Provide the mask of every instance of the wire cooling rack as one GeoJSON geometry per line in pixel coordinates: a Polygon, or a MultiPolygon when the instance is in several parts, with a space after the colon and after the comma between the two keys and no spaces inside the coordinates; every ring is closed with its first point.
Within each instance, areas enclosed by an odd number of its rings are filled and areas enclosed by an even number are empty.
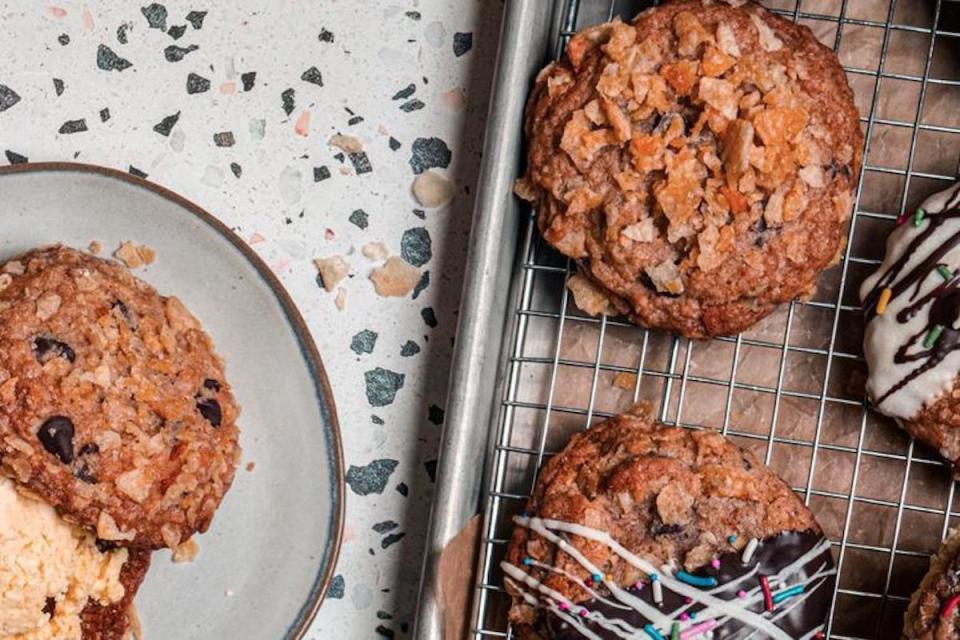
{"type": "MultiPolygon", "coordinates": [[[[884,240],[897,215],[955,179],[960,138],[960,0],[766,0],[767,8],[808,26],[840,56],[858,100],[866,144],[849,242],[840,264],[825,274],[814,300],[792,303],[744,335],[699,343],[647,331],[607,317],[590,318],[577,311],[564,284],[573,267],[540,240],[532,214],[525,220],[519,261],[516,268],[512,331],[487,490],[472,626],[473,638],[513,638],[505,617],[509,602],[499,568],[512,527],[511,516],[522,511],[542,463],[564,445],[569,435],[642,400],[651,402],[663,423],[718,430],[758,455],[787,481],[816,514],[832,543],[839,576],[826,635],[833,638],[899,638],[904,608],[941,539],[960,514],[960,500],[949,472],[936,456],[864,406],[865,367],[860,349],[862,325],[856,292],[863,277],[879,263],[884,240]]],[[[608,0],[559,0],[555,57],[577,29],[620,15],[628,19],[648,3],[608,0]]]]}

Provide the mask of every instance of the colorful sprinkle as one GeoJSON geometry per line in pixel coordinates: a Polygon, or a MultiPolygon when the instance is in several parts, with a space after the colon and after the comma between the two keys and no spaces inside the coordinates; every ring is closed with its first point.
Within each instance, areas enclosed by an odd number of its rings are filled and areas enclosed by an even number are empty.
{"type": "Polygon", "coordinates": [[[745,599],[748,595],[746,591],[741,589],[737,593],[737,597],[741,599],[745,599]]]}
{"type": "Polygon", "coordinates": [[[727,542],[732,545],[737,541],[738,537],[737,535],[729,535],[727,538],[727,542]]]}
{"type": "Polygon", "coordinates": [[[562,611],[566,611],[569,609],[569,605],[565,602],[561,602],[560,604],[559,602],[558,608],[562,611]]]}
{"type": "Polygon", "coordinates": [[[711,576],[699,576],[693,575],[684,571],[676,571],[675,578],[680,581],[697,587],[706,588],[717,586],[718,582],[716,578],[711,576]]]}
{"type": "Polygon", "coordinates": [[[903,212],[896,220],[896,226],[900,226],[905,223],[909,216],[906,212],[903,212]]]}
{"type": "Polygon", "coordinates": [[[885,312],[892,296],[892,291],[889,287],[883,289],[877,303],[876,307],[876,311],[877,315],[883,315],[885,312]]]}
{"type": "Polygon", "coordinates": [[[927,212],[922,208],[918,208],[913,215],[913,227],[919,227],[922,223],[927,212]]]}
{"type": "Polygon", "coordinates": [[[603,575],[598,573],[594,573],[593,575],[592,573],[592,580],[596,583],[601,583],[603,580],[603,575]]]}
{"type": "Polygon", "coordinates": [[[954,276],[953,272],[949,268],[944,265],[940,265],[937,267],[937,271],[942,278],[947,281],[951,280],[954,276]]]}
{"type": "Polygon", "coordinates": [[[652,624],[648,623],[643,628],[647,635],[651,638],[655,640],[666,640],[664,637],[652,624]]]}
{"type": "Polygon", "coordinates": [[[717,558],[713,558],[711,561],[711,567],[715,569],[719,569],[721,565],[721,561],[717,558]]]}
{"type": "Polygon", "coordinates": [[[960,602],[960,595],[953,595],[947,600],[942,609],[940,614],[942,618],[948,618],[960,602]]]}
{"type": "Polygon", "coordinates": [[[944,329],[943,325],[936,324],[927,334],[923,342],[924,348],[931,349],[940,337],[944,329]]]}
{"type": "Polygon", "coordinates": [[[784,589],[773,595],[772,600],[774,604],[778,604],[783,601],[789,598],[804,592],[804,585],[795,585],[795,586],[784,589]]]}
{"type": "Polygon", "coordinates": [[[653,594],[653,598],[654,602],[658,605],[662,605],[663,601],[663,594],[662,583],[658,580],[652,580],[653,594]]]}
{"type": "Polygon", "coordinates": [[[637,591],[641,591],[642,590],[644,586],[644,582],[639,580],[638,581],[634,583],[634,587],[637,591]]]}
{"type": "Polygon", "coordinates": [[[761,576],[759,578],[764,597],[765,608],[768,612],[772,612],[774,609],[774,603],[768,580],[766,576],[761,576]]]}
{"type": "Polygon", "coordinates": [[[522,561],[522,564],[526,566],[530,566],[534,563],[533,562],[532,558],[528,557],[524,557],[522,561]]]}
{"type": "Polygon", "coordinates": [[[671,628],[671,634],[670,636],[671,640],[679,640],[680,636],[680,626],[678,622],[673,622],[671,628]]]}
{"type": "Polygon", "coordinates": [[[711,619],[691,627],[680,634],[681,640],[687,640],[696,637],[709,631],[718,624],[716,619],[711,619]]]}
{"type": "Polygon", "coordinates": [[[759,545],[759,540],[753,537],[748,543],[745,548],[743,552],[741,557],[743,564],[749,564],[751,561],[759,545]]]}
{"type": "Polygon", "coordinates": [[[589,613],[587,609],[581,609],[579,613],[580,616],[583,617],[587,617],[589,613]]]}
{"type": "Polygon", "coordinates": [[[681,621],[686,621],[690,619],[689,613],[685,612],[682,612],[679,617],[681,621]]]}

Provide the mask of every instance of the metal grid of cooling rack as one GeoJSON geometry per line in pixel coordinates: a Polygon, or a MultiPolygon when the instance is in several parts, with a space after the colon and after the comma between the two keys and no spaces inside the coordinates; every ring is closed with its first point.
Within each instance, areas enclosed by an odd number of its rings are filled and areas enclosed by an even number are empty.
{"type": "MultiPolygon", "coordinates": [[[[556,424],[583,428],[616,412],[597,405],[598,392],[612,375],[633,382],[632,400],[652,399],[662,422],[693,428],[716,428],[760,454],[775,470],[790,466],[792,487],[824,521],[818,507],[835,515],[825,530],[833,543],[839,578],[826,635],[833,638],[896,638],[910,591],[924,571],[927,557],[960,513],[949,473],[935,456],[904,436],[894,445],[872,438],[873,429],[895,430],[867,410],[860,391],[849,393],[831,377],[854,378],[864,369],[858,340],[842,339],[860,319],[855,293],[861,277],[879,261],[877,255],[860,255],[864,242],[854,241],[861,227],[875,247],[899,212],[955,178],[942,171],[922,170],[917,161],[923,135],[959,136],[948,143],[960,149],[960,122],[939,124],[923,112],[931,87],[960,89],[960,76],[941,77],[931,72],[936,49],[945,39],[960,46],[960,0],[930,0],[931,20],[927,26],[897,22],[898,6],[924,0],[833,0],[836,12],[805,11],[803,5],[823,7],[823,0],[769,0],[764,3],[777,13],[809,25],[827,23],[834,31],[834,50],[839,53],[850,31],[869,30],[881,38],[876,68],[845,66],[852,84],[857,78],[870,82],[861,108],[866,147],[848,245],[842,260],[814,300],[791,303],[767,331],[697,343],[638,329],[613,319],[585,317],[574,308],[563,283],[573,268],[540,240],[532,214],[525,222],[515,280],[514,317],[487,487],[471,636],[478,638],[513,638],[505,617],[508,602],[498,566],[509,537],[512,515],[521,511],[535,483],[537,468],[566,441],[556,424]],[[888,167],[870,155],[880,127],[905,133],[910,145],[902,167],[888,167]],[[900,33],[926,38],[926,50],[914,52],[923,68],[921,73],[887,68],[891,43],[900,33]],[[918,93],[914,118],[885,115],[880,107],[886,84],[910,82],[918,93]],[[894,181],[897,201],[886,211],[868,204],[863,196],[872,176],[894,181]],[[792,401],[810,405],[811,430],[807,435],[795,435],[778,426],[792,401]],[[718,403],[716,424],[704,424],[686,415],[697,400],[693,388],[713,388],[712,401],[718,403]],[[766,423],[758,430],[738,418],[739,394],[748,394],[768,406],[766,423]],[[818,380],[804,388],[793,388],[789,380],[793,358],[816,358],[818,380]],[[626,366],[605,343],[614,332],[628,332],[639,346],[634,363],[626,366]],[[821,314],[822,341],[806,344],[792,336],[810,310],[821,314]],[[729,352],[727,370],[697,373],[695,351],[709,359],[717,344],[729,352]],[[560,379],[579,374],[579,385],[590,390],[576,402],[561,402],[560,379]],[[844,458],[846,491],[820,481],[837,468],[823,462],[833,455],[844,458]],[[743,357],[748,351],[766,351],[769,383],[746,371],[756,365],[743,357]],[[835,441],[827,434],[834,422],[827,417],[839,407],[850,438],[835,441]],[[569,349],[569,334],[576,332],[580,343],[588,334],[591,354],[569,349]],[[863,489],[865,479],[874,479],[879,470],[889,494],[863,489]],[[933,533],[919,544],[910,532],[919,528],[933,533]],[[882,531],[875,540],[861,534],[873,525],[882,531]],[[864,16],[861,5],[869,5],[874,14],[864,16]],[[785,455],[774,455],[778,446],[788,449],[785,455]]],[[[579,28],[620,14],[628,18],[646,3],[617,0],[557,0],[560,21],[553,54],[559,57],[568,38],[579,28]]]]}

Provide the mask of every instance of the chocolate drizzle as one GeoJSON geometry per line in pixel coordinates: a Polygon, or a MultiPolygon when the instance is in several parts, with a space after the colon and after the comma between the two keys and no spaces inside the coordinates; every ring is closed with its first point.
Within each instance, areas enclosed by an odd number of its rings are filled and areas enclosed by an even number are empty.
{"type": "MultiPolygon", "coordinates": [[[[895,320],[902,327],[927,309],[927,316],[920,330],[910,331],[896,350],[892,360],[895,365],[918,363],[916,367],[900,377],[882,393],[874,393],[874,404],[879,405],[923,374],[938,366],[949,355],[960,348],[960,274],[943,261],[944,256],[960,245],[960,230],[950,235],[912,268],[906,270],[909,262],[922,252],[923,245],[931,240],[948,222],[960,219],[960,189],[948,198],[941,211],[926,211],[926,227],[916,233],[907,246],[863,297],[863,308],[868,323],[878,316],[877,307],[885,289],[890,289],[889,303],[896,308],[896,301],[907,295],[907,303],[896,312],[895,320]],[[936,278],[943,281],[923,296],[919,295],[928,278],[936,278]],[[949,279],[944,280],[941,274],[945,267],[952,275],[949,279]],[[932,345],[926,339],[932,337],[932,345]]],[[[883,367],[885,363],[879,362],[877,367],[883,367]]]]}
{"type": "MultiPolygon", "coordinates": [[[[750,562],[744,565],[739,553],[727,553],[720,556],[719,568],[715,569],[708,565],[695,572],[699,576],[716,578],[719,586],[710,590],[712,595],[723,600],[738,602],[740,590],[750,591],[758,586],[760,575],[776,575],[822,543],[822,536],[811,531],[801,532],[786,532],[762,541],[750,562]]],[[[784,586],[806,584],[805,593],[778,604],[773,612],[764,614],[792,638],[810,637],[825,623],[835,585],[834,563],[829,548],[825,545],[824,550],[790,573],[784,586]]],[[[641,629],[649,622],[638,611],[596,600],[576,603],[611,620],[619,620],[636,629],[641,629]]],[[[582,640],[585,634],[548,609],[538,622],[541,636],[558,640],[582,640]]],[[[757,630],[738,619],[725,618],[712,630],[717,637],[742,640],[748,637],[757,637],[757,630]]],[[[682,610],[694,614],[706,608],[700,603],[685,603],[684,596],[663,588],[663,603],[658,608],[665,613],[682,610]]],[[[605,640],[617,640],[624,637],[586,617],[580,620],[594,635],[605,640]]],[[[650,605],[655,606],[651,587],[647,585],[638,592],[630,592],[650,605]]],[[[764,613],[763,601],[744,606],[758,615],[764,613]]]]}

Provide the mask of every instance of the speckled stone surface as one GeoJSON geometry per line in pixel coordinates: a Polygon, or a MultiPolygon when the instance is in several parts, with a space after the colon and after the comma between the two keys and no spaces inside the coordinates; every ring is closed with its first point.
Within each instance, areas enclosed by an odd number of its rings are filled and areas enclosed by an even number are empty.
{"type": "Polygon", "coordinates": [[[122,169],[168,187],[217,215],[245,239],[280,277],[308,321],[331,377],[343,434],[348,485],[344,545],[330,594],[307,638],[364,637],[402,638],[410,635],[444,402],[483,128],[502,5],[499,0],[351,0],[128,3],[107,2],[0,2],[0,163],[73,160],[122,169]],[[396,298],[378,295],[369,277],[391,255],[418,271],[415,286],[396,298]],[[439,208],[422,207],[412,196],[412,181],[423,172],[436,172],[454,185],[454,199],[439,208]],[[313,260],[342,255],[350,274],[327,292],[313,260]]]}

